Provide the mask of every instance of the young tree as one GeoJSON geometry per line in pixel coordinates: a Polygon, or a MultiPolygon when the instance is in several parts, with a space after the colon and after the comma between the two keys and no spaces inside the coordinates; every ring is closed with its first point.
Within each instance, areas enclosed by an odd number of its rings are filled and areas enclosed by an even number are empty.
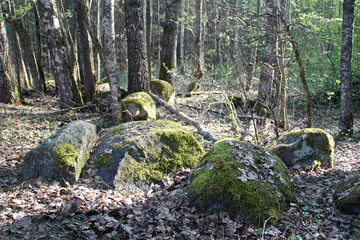
{"type": "Polygon", "coordinates": [[[114,0],[104,0],[104,13],[103,11],[104,19],[104,25],[105,41],[104,46],[107,65],[108,78],[110,86],[111,96],[111,100],[112,114],[113,120],[119,122],[121,119],[121,110],[119,100],[118,82],[116,74],[117,74],[116,67],[116,61],[115,38],[114,14],[114,0]]]}
{"type": "Polygon", "coordinates": [[[354,15],[355,1],[357,0],[344,0],[343,5],[343,13],[342,36],[342,44],[341,51],[340,70],[341,92],[341,109],[339,127],[340,134],[353,134],[353,95],[352,74],[351,65],[352,57],[353,39],[354,21],[355,13],[354,15]]]}
{"type": "Polygon", "coordinates": [[[148,71],[147,55],[146,46],[146,41],[144,19],[144,0],[125,0],[126,27],[127,31],[128,61],[128,93],[141,92],[149,92],[150,88],[150,81],[148,71]]]}
{"type": "Polygon", "coordinates": [[[163,35],[161,47],[161,53],[160,66],[159,79],[164,80],[172,84],[172,75],[171,70],[176,68],[176,53],[178,30],[178,25],[177,23],[179,10],[181,6],[181,0],[166,0],[166,11],[165,20],[162,25],[164,30],[163,35]]]}
{"type": "MultiPolygon", "coordinates": [[[[12,73],[11,74],[12,68],[11,63],[9,55],[9,47],[5,25],[5,21],[0,21],[0,102],[7,103],[13,103],[17,104],[20,103],[20,100],[18,91],[16,81],[12,73]]],[[[0,11],[0,15],[2,15],[1,10],[0,11]]]]}
{"type": "Polygon", "coordinates": [[[146,36],[147,54],[148,68],[149,76],[150,81],[152,76],[151,69],[151,49],[152,25],[152,0],[146,0],[146,36]]]}
{"type": "Polygon", "coordinates": [[[196,0],[195,11],[196,11],[195,26],[195,70],[194,77],[198,79],[201,79],[203,75],[204,63],[204,59],[203,38],[203,23],[202,19],[203,15],[203,0],[196,0]]]}
{"type": "Polygon", "coordinates": [[[85,100],[90,100],[94,97],[95,93],[96,84],[96,80],[94,72],[94,67],[93,56],[92,43],[89,32],[88,28],[89,24],[89,0],[75,0],[75,12],[76,18],[77,38],[78,54],[78,58],[80,70],[80,76],[84,87],[83,94],[85,100]]]}
{"type": "Polygon", "coordinates": [[[45,34],[47,38],[47,42],[51,57],[51,64],[60,103],[60,108],[67,108],[83,104],[82,97],[75,78],[74,69],[74,62],[70,59],[69,52],[66,45],[66,40],[63,34],[58,16],[58,13],[55,0],[39,0],[38,4],[44,26],[45,34]]]}

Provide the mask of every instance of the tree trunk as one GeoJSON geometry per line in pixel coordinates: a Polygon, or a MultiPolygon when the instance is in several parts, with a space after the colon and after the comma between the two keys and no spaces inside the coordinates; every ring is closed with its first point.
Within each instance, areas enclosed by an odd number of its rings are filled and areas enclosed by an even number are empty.
{"type": "Polygon", "coordinates": [[[119,90],[117,77],[116,62],[115,37],[114,8],[114,0],[104,0],[104,10],[103,14],[104,18],[104,25],[105,41],[104,46],[108,72],[108,78],[110,86],[111,95],[111,99],[112,115],[113,120],[119,122],[121,119],[121,109],[119,101],[119,90]]]}
{"type": "Polygon", "coordinates": [[[203,75],[204,63],[203,39],[203,23],[202,19],[203,9],[203,0],[196,0],[196,4],[195,9],[196,13],[195,24],[195,70],[194,77],[198,79],[201,79],[203,75]]]}
{"type": "Polygon", "coordinates": [[[179,55],[178,62],[179,66],[180,74],[184,74],[185,72],[185,60],[184,56],[185,32],[185,23],[184,19],[185,15],[185,1],[187,0],[182,0],[181,4],[181,8],[180,19],[181,17],[180,24],[179,43],[179,55]]]}
{"type": "Polygon", "coordinates": [[[148,71],[147,55],[146,46],[146,37],[144,21],[143,15],[144,5],[144,0],[125,0],[126,27],[127,29],[128,63],[128,93],[141,92],[149,92],[150,88],[150,81],[148,71]]]}
{"type": "Polygon", "coordinates": [[[83,93],[84,99],[90,101],[94,97],[95,93],[96,85],[96,81],[94,71],[93,53],[92,46],[92,42],[90,37],[88,28],[89,24],[89,4],[88,0],[75,0],[75,12],[76,18],[77,36],[78,56],[80,72],[81,81],[83,84],[83,93]]]}
{"type": "Polygon", "coordinates": [[[351,135],[353,132],[353,124],[354,120],[353,113],[353,101],[352,94],[353,96],[352,73],[351,66],[352,56],[353,40],[354,20],[354,16],[355,0],[344,0],[343,5],[343,14],[342,37],[342,45],[341,49],[340,70],[341,92],[341,109],[339,126],[340,134],[344,135],[347,134],[351,135]]]}
{"type": "Polygon", "coordinates": [[[67,40],[63,34],[58,17],[58,13],[55,0],[39,0],[38,4],[44,26],[45,33],[47,40],[48,47],[50,51],[52,71],[54,76],[57,91],[59,98],[61,108],[66,108],[84,104],[83,103],[81,95],[73,70],[74,62],[70,59],[68,46],[66,44],[67,40]]]}
{"type": "Polygon", "coordinates": [[[274,0],[266,0],[266,11],[267,15],[266,20],[266,28],[265,45],[265,49],[264,53],[263,60],[260,72],[260,80],[258,92],[258,100],[260,103],[270,107],[270,99],[269,99],[273,82],[274,76],[274,67],[276,63],[275,55],[277,38],[276,35],[276,28],[277,24],[276,17],[276,8],[274,0]]]}
{"type": "Polygon", "coordinates": [[[152,28],[152,0],[146,0],[146,36],[147,54],[148,68],[149,76],[150,81],[152,77],[151,66],[151,46],[152,28]]]}
{"type": "MultiPolygon", "coordinates": [[[[0,50],[1,48],[0,55],[0,102],[7,103],[20,104],[20,99],[17,87],[16,80],[13,73],[11,72],[13,68],[11,65],[9,54],[9,46],[5,26],[5,22],[0,20],[0,50]]],[[[1,9],[0,14],[2,17],[1,9]]]]}
{"type": "Polygon", "coordinates": [[[161,53],[160,66],[159,79],[164,80],[172,84],[173,77],[172,70],[176,68],[176,51],[178,31],[178,27],[177,23],[179,10],[181,6],[181,0],[166,0],[166,13],[165,20],[163,24],[163,36],[161,46],[161,53]]]}

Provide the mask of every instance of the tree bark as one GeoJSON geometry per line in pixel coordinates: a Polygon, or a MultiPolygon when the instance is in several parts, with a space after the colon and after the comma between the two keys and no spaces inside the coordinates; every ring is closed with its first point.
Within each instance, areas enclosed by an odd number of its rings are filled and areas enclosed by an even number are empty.
{"type": "Polygon", "coordinates": [[[92,42],[90,37],[88,28],[89,24],[89,4],[88,0],[75,0],[75,10],[76,20],[77,36],[78,56],[80,72],[81,81],[83,84],[83,95],[84,99],[89,101],[93,98],[95,94],[96,84],[96,80],[94,72],[93,52],[92,47],[92,42]]]}
{"type": "Polygon", "coordinates": [[[276,15],[276,8],[274,0],[266,0],[266,11],[267,15],[266,20],[266,28],[265,45],[265,49],[264,53],[263,60],[260,72],[260,80],[258,92],[258,101],[266,106],[270,107],[270,99],[269,99],[273,82],[275,71],[274,67],[276,63],[275,54],[277,37],[276,36],[276,28],[277,24],[276,15]]]}
{"type": "Polygon", "coordinates": [[[160,66],[159,79],[164,80],[172,84],[173,82],[173,75],[171,71],[176,68],[176,51],[178,31],[178,25],[177,23],[179,10],[181,6],[181,0],[166,0],[166,13],[165,20],[163,24],[163,36],[161,46],[161,53],[160,66]]]}
{"type": "Polygon", "coordinates": [[[198,79],[201,79],[203,75],[204,63],[203,39],[203,23],[202,19],[203,11],[203,0],[196,0],[196,4],[195,9],[196,13],[195,24],[195,68],[194,77],[198,79]]]}
{"type": "MultiPolygon", "coordinates": [[[[13,67],[12,68],[9,53],[9,47],[7,35],[5,27],[5,22],[0,20],[0,102],[7,103],[20,104],[20,99],[17,87],[16,79],[15,78],[11,71],[12,71],[13,67]]],[[[0,14],[2,17],[1,9],[0,14]]]]}
{"type": "Polygon", "coordinates": [[[149,78],[151,81],[152,76],[151,67],[151,42],[152,32],[152,0],[146,0],[146,36],[147,54],[147,58],[148,66],[149,78]]]}
{"type": "Polygon", "coordinates": [[[121,109],[119,101],[119,90],[117,77],[116,62],[115,37],[114,8],[114,0],[104,0],[104,13],[103,11],[104,19],[104,27],[105,41],[104,45],[105,51],[106,61],[108,73],[108,78],[110,86],[111,96],[111,100],[112,116],[113,120],[119,122],[121,119],[121,109]]]}
{"type": "Polygon", "coordinates": [[[353,113],[353,97],[352,72],[351,68],[352,54],[353,42],[354,20],[355,15],[354,12],[355,4],[355,0],[344,0],[343,5],[343,14],[342,37],[342,45],[341,49],[340,70],[341,92],[341,111],[340,115],[339,128],[340,134],[344,135],[347,134],[351,135],[353,132],[353,124],[354,120],[353,113]]]}
{"type": "Polygon", "coordinates": [[[128,61],[128,93],[141,92],[149,92],[150,88],[150,81],[148,71],[147,55],[146,46],[146,37],[144,21],[143,15],[144,5],[144,0],[125,0],[126,27],[127,31],[128,61]]]}
{"type": "Polygon", "coordinates": [[[58,17],[58,13],[55,0],[39,0],[38,2],[42,20],[44,24],[45,35],[47,36],[47,43],[50,51],[52,71],[54,76],[57,91],[59,98],[61,108],[67,108],[83,104],[82,97],[77,84],[77,80],[74,76],[74,62],[70,59],[68,46],[66,44],[67,40],[63,34],[58,17]]]}

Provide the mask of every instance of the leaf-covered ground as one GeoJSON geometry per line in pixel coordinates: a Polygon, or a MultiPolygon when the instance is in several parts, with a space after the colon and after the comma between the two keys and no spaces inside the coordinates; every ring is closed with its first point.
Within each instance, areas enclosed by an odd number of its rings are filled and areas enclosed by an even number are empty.
{"type": "MultiPolygon", "coordinates": [[[[104,109],[95,108],[91,110],[75,111],[60,111],[57,107],[56,97],[33,92],[24,98],[28,105],[19,106],[0,104],[0,239],[353,239],[360,238],[360,216],[341,214],[335,207],[332,187],[342,179],[352,174],[359,173],[360,157],[360,138],[336,140],[336,169],[312,171],[298,167],[289,169],[292,180],[295,186],[293,202],[289,205],[277,226],[255,226],[247,223],[233,221],[224,213],[209,216],[198,212],[187,201],[188,177],[191,169],[179,169],[176,174],[164,178],[162,182],[140,192],[114,191],[97,176],[93,166],[94,160],[89,161],[78,183],[72,186],[46,181],[40,178],[32,181],[24,181],[21,172],[21,165],[24,155],[61,127],[72,121],[80,119],[98,124],[101,127],[108,127],[107,122],[103,120],[104,109]]],[[[205,128],[218,138],[234,136],[235,131],[242,133],[248,123],[248,119],[242,119],[243,125],[233,126],[227,116],[227,110],[221,102],[213,102],[205,97],[195,97],[187,101],[183,100],[175,105],[196,120],[204,124],[205,128]]],[[[315,115],[314,126],[323,128],[335,136],[337,128],[338,109],[322,107],[314,108],[315,115]]],[[[290,109],[292,129],[304,126],[302,108],[298,106],[290,109]]],[[[258,127],[260,142],[271,144],[273,128],[271,123],[264,127],[258,127]]],[[[160,117],[177,120],[172,114],[160,109],[160,117]]],[[[359,137],[359,119],[355,120],[355,131],[359,137]]],[[[203,145],[208,149],[209,143],[197,136],[203,145]]],[[[196,131],[191,126],[189,130],[196,131]]]]}

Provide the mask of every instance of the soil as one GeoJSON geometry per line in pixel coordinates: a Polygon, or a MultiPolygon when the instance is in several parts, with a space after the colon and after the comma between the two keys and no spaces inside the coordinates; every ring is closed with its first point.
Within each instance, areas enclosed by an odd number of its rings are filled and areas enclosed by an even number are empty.
{"type": "MultiPolygon", "coordinates": [[[[207,215],[199,212],[187,201],[188,195],[186,191],[189,185],[188,179],[191,169],[179,168],[176,174],[164,177],[161,182],[141,191],[115,191],[98,177],[94,168],[94,159],[90,159],[85,168],[78,183],[72,186],[66,183],[50,182],[40,178],[29,181],[23,180],[21,168],[24,155],[66,124],[79,119],[97,124],[103,130],[111,126],[111,122],[106,120],[109,113],[107,104],[69,110],[59,110],[56,95],[32,92],[24,95],[25,104],[21,106],[0,104],[0,239],[360,239],[360,216],[343,214],[335,207],[333,186],[348,176],[359,173],[360,159],[360,117],[355,118],[355,133],[353,138],[336,139],[335,154],[335,168],[311,171],[311,167],[307,168],[296,166],[288,170],[295,187],[293,200],[286,208],[282,217],[276,227],[266,223],[260,226],[231,220],[225,212],[219,214],[207,215]]],[[[202,124],[205,129],[219,139],[227,137],[239,137],[244,134],[249,124],[249,118],[241,118],[233,124],[229,117],[229,112],[218,96],[209,98],[201,95],[179,100],[175,107],[202,124]]],[[[318,106],[313,108],[314,114],[314,127],[320,127],[335,136],[337,132],[339,109],[326,106],[318,106]]],[[[258,144],[270,146],[275,138],[273,122],[257,121],[258,144]]],[[[305,127],[304,105],[293,105],[289,110],[290,130],[305,127]]],[[[180,122],[178,118],[160,107],[158,117],[170,119],[180,122]]],[[[196,133],[194,127],[188,126],[206,150],[212,145],[196,133]]]]}

